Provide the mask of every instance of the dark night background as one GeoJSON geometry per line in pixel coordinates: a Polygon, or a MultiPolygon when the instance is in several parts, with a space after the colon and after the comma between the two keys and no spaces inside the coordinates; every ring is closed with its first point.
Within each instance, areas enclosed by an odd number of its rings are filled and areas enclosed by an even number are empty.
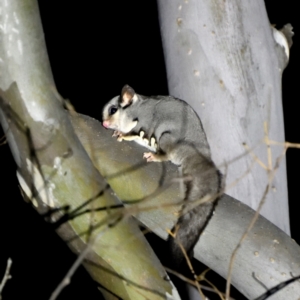
{"type": "MultiPolygon", "coordinates": [[[[139,93],[147,95],[168,94],[165,68],[159,29],[156,1],[90,1],[85,4],[81,1],[39,0],[48,52],[57,89],[64,98],[70,99],[78,112],[100,119],[102,105],[114,96],[118,94],[125,83],[132,85],[139,93]]],[[[0,281],[9,256],[13,259],[12,273],[13,279],[8,282],[3,293],[3,299],[18,299],[21,291],[23,299],[48,299],[51,293],[66,273],[73,262],[75,257],[47,223],[28,205],[24,202],[17,187],[16,170],[8,145],[0,146],[1,163],[1,208],[0,221],[1,234],[0,251],[0,281]]],[[[297,80],[296,69],[299,64],[298,53],[298,10],[297,1],[285,1],[283,6],[282,1],[266,0],[270,23],[275,24],[280,28],[287,23],[292,23],[295,33],[290,62],[283,75],[283,99],[286,140],[292,142],[300,142],[300,136],[298,126],[299,115],[295,85],[297,80]]],[[[299,187],[298,172],[300,165],[299,150],[289,149],[287,153],[288,186],[292,237],[300,244],[299,216],[298,209],[299,187]]],[[[64,290],[58,299],[99,299],[99,294],[94,283],[90,279],[88,274],[81,268],[72,279],[71,285],[64,290]]],[[[232,294],[237,299],[244,299],[238,294],[232,294]]],[[[214,283],[220,280],[214,277],[210,277],[214,283]]],[[[219,287],[224,291],[224,280],[219,287]]],[[[163,248],[163,244],[158,244],[156,240],[156,245],[163,248]]]]}

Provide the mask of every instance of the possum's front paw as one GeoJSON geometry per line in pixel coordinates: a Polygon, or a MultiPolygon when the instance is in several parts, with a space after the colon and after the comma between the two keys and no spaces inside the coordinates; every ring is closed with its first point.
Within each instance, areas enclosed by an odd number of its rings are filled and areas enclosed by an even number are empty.
{"type": "Polygon", "coordinates": [[[146,162],[150,162],[154,161],[155,157],[155,154],[151,152],[147,152],[143,154],[143,158],[144,158],[148,161],[146,162]]]}
{"type": "Polygon", "coordinates": [[[148,162],[158,162],[162,161],[161,157],[159,157],[161,156],[151,152],[146,152],[145,154],[144,152],[143,159],[144,157],[147,161],[148,162]]]}
{"type": "Polygon", "coordinates": [[[114,131],[113,135],[111,136],[113,137],[117,137],[117,141],[121,142],[123,139],[123,134],[119,131],[114,131]]]}
{"type": "Polygon", "coordinates": [[[169,160],[167,155],[166,155],[162,153],[145,152],[143,156],[147,161],[148,162],[161,162],[169,160]]]}

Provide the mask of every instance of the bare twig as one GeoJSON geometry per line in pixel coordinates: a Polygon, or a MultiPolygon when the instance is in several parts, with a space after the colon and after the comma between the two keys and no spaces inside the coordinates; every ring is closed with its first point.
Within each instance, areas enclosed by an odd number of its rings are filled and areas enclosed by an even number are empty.
{"type": "Polygon", "coordinates": [[[270,191],[273,180],[277,170],[278,170],[281,159],[283,158],[285,154],[287,149],[286,144],[282,144],[285,146],[281,155],[277,159],[275,165],[273,169],[272,162],[272,155],[270,147],[270,141],[268,137],[268,129],[266,123],[264,125],[265,136],[264,140],[267,146],[268,164],[267,173],[268,171],[268,182],[259,204],[257,209],[249,225],[242,236],[232,254],[230,261],[227,279],[226,288],[226,300],[228,300],[230,296],[230,287],[231,277],[233,266],[234,261],[238,250],[249,233],[254,225],[265,202],[267,195],[270,191]]]}
{"type": "Polygon", "coordinates": [[[54,291],[51,296],[49,300],[55,300],[57,297],[66,286],[70,284],[71,280],[71,278],[74,274],[75,272],[81,264],[85,257],[88,253],[92,245],[110,228],[111,228],[108,223],[104,230],[99,233],[93,240],[91,238],[83,250],[78,256],[77,258],[65,276],[54,291]]]}
{"type": "MultiPolygon", "coordinates": [[[[195,287],[196,287],[195,281],[190,279],[186,277],[180,273],[173,270],[167,267],[164,267],[167,272],[174,275],[183,281],[195,287]]],[[[214,293],[216,293],[216,290],[213,288],[208,287],[203,285],[200,285],[202,290],[205,290],[214,293]]],[[[224,298],[225,296],[226,295],[221,293],[224,298]]],[[[235,300],[234,298],[230,298],[230,300],[235,300]]]]}
{"type": "MultiPolygon", "coordinates": [[[[204,281],[206,282],[212,287],[216,294],[218,294],[221,300],[225,300],[225,294],[221,293],[215,285],[210,281],[206,278],[206,273],[211,270],[208,267],[207,269],[203,271],[199,276],[198,274],[197,280],[200,281],[204,281]]],[[[232,300],[232,298],[230,299],[232,300]]]]}
{"type": "Polygon", "coordinates": [[[5,145],[3,144],[7,144],[7,140],[5,135],[3,135],[0,139],[0,146],[5,145]]]}
{"type": "MultiPolygon", "coordinates": [[[[176,240],[176,241],[180,248],[186,260],[188,266],[195,280],[194,281],[196,287],[201,297],[201,298],[205,299],[206,298],[202,291],[196,275],[191,262],[188,255],[187,254],[185,249],[182,244],[179,240],[176,240]]],[[[168,232],[172,237],[172,238],[176,239],[176,230],[173,234],[169,229],[168,232]]]]}
{"type": "Polygon", "coordinates": [[[87,244],[87,245],[77,258],[74,263],[68,271],[64,278],[62,280],[52,294],[49,300],[55,300],[61,292],[66,286],[70,284],[71,280],[71,278],[74,274],[75,272],[81,264],[84,258],[88,252],[90,248],[90,244],[87,244]]]}
{"type": "Polygon", "coordinates": [[[2,296],[1,295],[5,285],[8,280],[12,278],[12,276],[10,274],[10,270],[12,263],[12,262],[11,258],[8,258],[7,263],[7,264],[4,276],[0,284],[0,300],[2,299],[2,296]]]}
{"type": "MultiPolygon", "coordinates": [[[[105,229],[98,234],[95,238],[90,240],[86,247],[83,250],[77,258],[72,266],[67,273],[63,279],[52,294],[49,300],[55,300],[60,293],[63,289],[65,287],[71,282],[71,278],[74,274],[85,258],[93,244],[97,242],[99,238],[111,228],[125,218],[121,215],[113,221],[115,222],[108,223],[105,229]]],[[[149,291],[156,295],[161,296],[163,300],[166,296],[157,291],[144,286],[142,286],[113,271],[104,267],[98,265],[94,265],[104,270],[108,273],[113,275],[125,281],[129,285],[133,286],[141,291],[149,291]]],[[[90,263],[93,264],[93,262],[86,261],[86,263],[90,263]]],[[[105,222],[107,221],[105,217],[105,222]]]]}
{"type": "Polygon", "coordinates": [[[269,297],[282,289],[288,285],[300,279],[300,276],[298,276],[293,278],[292,278],[281,283],[270,289],[266,292],[254,300],[264,300],[268,298],[269,297]]]}

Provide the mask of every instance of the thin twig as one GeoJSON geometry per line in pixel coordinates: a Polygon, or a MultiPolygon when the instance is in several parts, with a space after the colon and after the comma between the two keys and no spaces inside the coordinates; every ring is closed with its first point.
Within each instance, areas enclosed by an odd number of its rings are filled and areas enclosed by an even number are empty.
{"type": "Polygon", "coordinates": [[[7,144],[7,140],[5,135],[3,135],[0,139],[0,146],[7,144]]]}
{"type": "Polygon", "coordinates": [[[81,264],[91,247],[107,230],[111,228],[110,226],[107,226],[104,230],[97,235],[94,240],[90,240],[87,244],[83,251],[79,254],[77,258],[65,276],[51,295],[50,299],[48,300],[55,300],[57,297],[66,286],[70,284],[71,280],[71,278],[74,274],[75,272],[81,264]]]}
{"type": "Polygon", "coordinates": [[[266,292],[254,300],[264,300],[273,295],[288,285],[300,279],[300,276],[298,276],[293,278],[292,278],[281,283],[270,289],[266,292]]]}
{"type": "Polygon", "coordinates": [[[201,297],[201,298],[205,299],[206,298],[202,291],[196,275],[191,262],[187,254],[185,249],[182,244],[179,240],[176,240],[176,230],[175,233],[174,233],[169,230],[168,229],[168,233],[174,238],[176,242],[179,246],[184,256],[188,266],[195,280],[194,279],[195,286],[197,289],[201,297]]]}
{"type": "MultiPolygon", "coordinates": [[[[265,202],[268,193],[271,188],[272,183],[277,170],[278,170],[280,161],[284,156],[286,152],[287,148],[284,148],[284,149],[280,156],[277,158],[276,163],[273,169],[272,170],[268,170],[268,183],[266,187],[264,192],[257,209],[249,225],[242,236],[232,254],[230,261],[227,279],[226,288],[226,300],[228,300],[230,296],[230,287],[231,277],[233,266],[234,261],[238,250],[257,220],[259,216],[259,214],[265,202]]],[[[269,151],[268,154],[269,156],[269,151]]],[[[269,162],[270,164],[270,159],[269,162]]]]}
{"type": "Polygon", "coordinates": [[[4,276],[0,284],[0,300],[2,299],[2,296],[1,295],[5,285],[8,280],[12,278],[11,274],[10,276],[10,271],[12,263],[12,259],[8,257],[7,264],[4,276]]]}
{"type": "Polygon", "coordinates": [[[203,271],[200,275],[197,276],[197,280],[199,281],[203,281],[207,282],[211,287],[212,285],[212,287],[216,294],[218,294],[221,299],[222,300],[226,299],[224,298],[225,294],[222,294],[215,285],[206,278],[206,273],[211,270],[208,267],[207,269],[203,271]]]}
{"type": "MultiPolygon", "coordinates": [[[[192,286],[196,287],[195,281],[190,279],[186,277],[180,273],[165,266],[164,265],[165,270],[169,273],[174,275],[180,279],[184,282],[185,282],[191,285],[192,286]]],[[[200,285],[202,290],[205,290],[209,292],[216,293],[216,292],[213,288],[207,287],[209,286],[200,285]]],[[[230,298],[230,300],[235,300],[234,298],[230,298]]],[[[222,295],[225,296],[225,294],[222,295]]]]}

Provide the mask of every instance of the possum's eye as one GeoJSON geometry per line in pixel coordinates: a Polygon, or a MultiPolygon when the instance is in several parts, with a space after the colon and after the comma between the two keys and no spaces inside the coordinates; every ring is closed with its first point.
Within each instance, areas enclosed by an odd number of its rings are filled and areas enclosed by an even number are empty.
{"type": "Polygon", "coordinates": [[[111,106],[109,109],[109,115],[113,115],[117,112],[118,108],[115,106],[111,106]]]}

